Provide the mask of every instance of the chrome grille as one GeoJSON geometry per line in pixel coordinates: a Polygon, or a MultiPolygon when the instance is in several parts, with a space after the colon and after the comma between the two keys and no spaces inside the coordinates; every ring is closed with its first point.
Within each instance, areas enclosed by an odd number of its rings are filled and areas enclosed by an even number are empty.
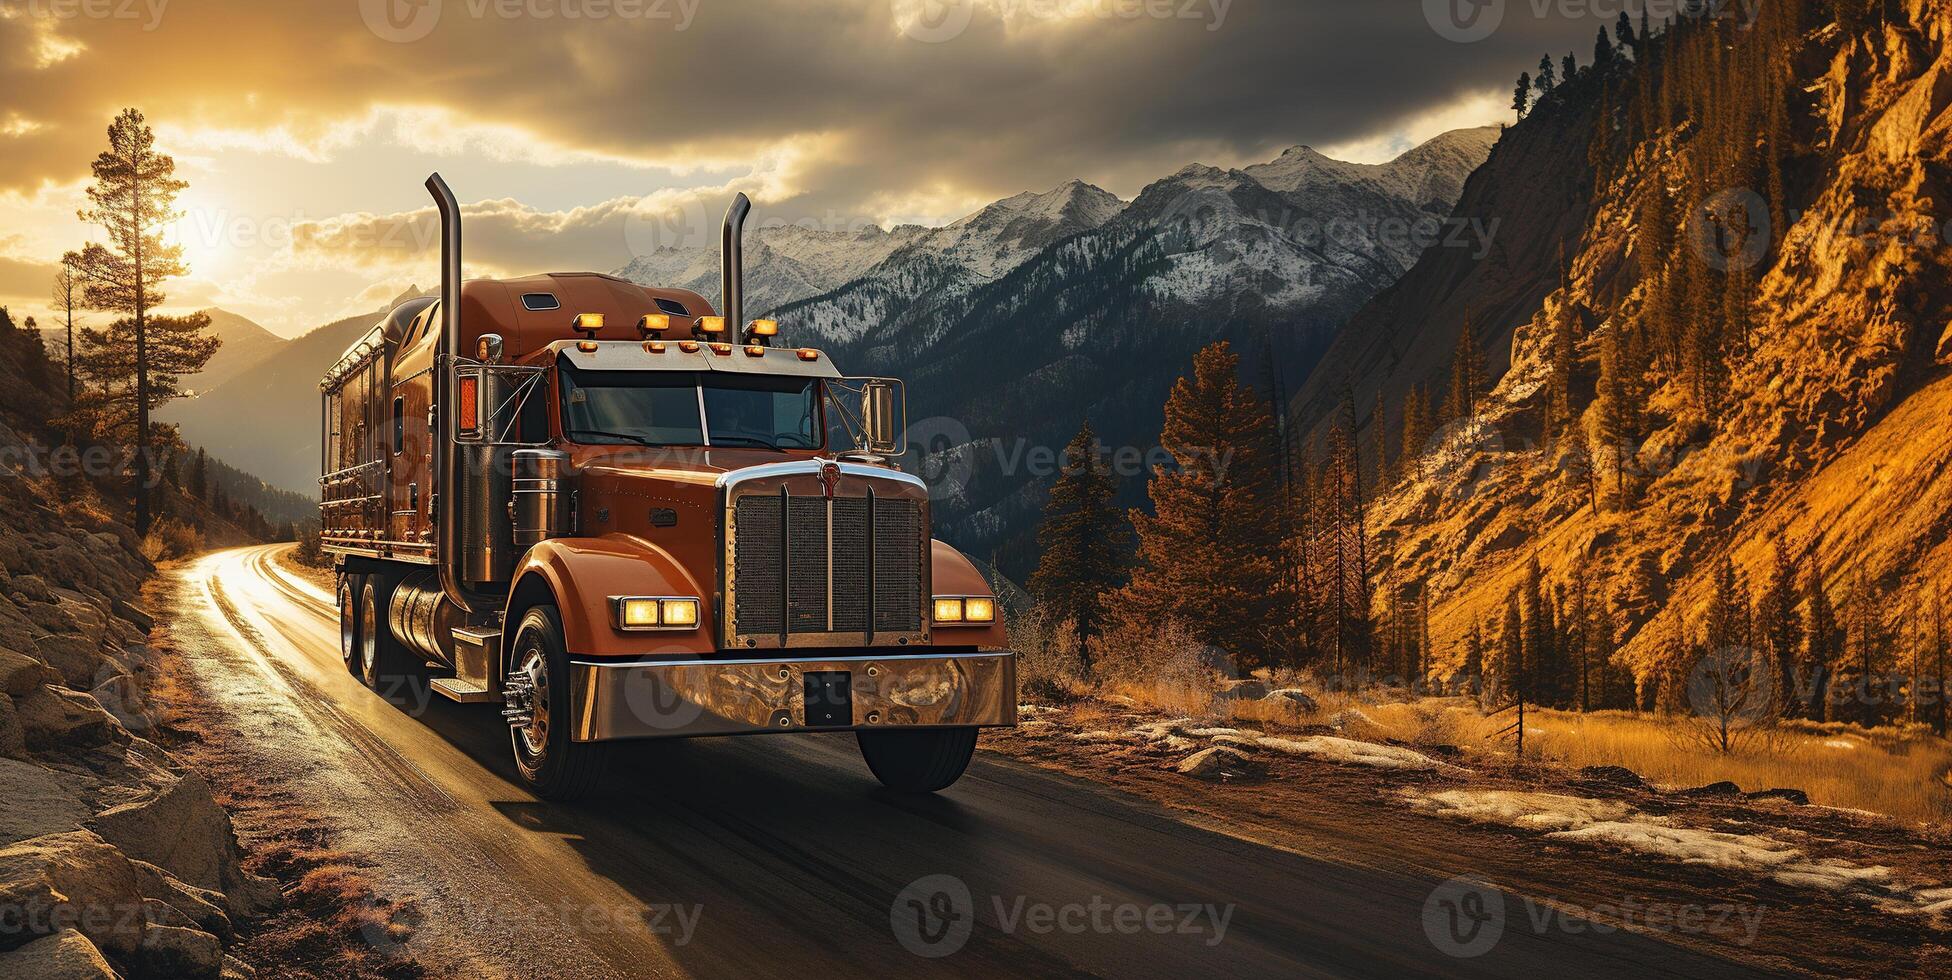
{"type": "Polygon", "coordinates": [[[743,636],[781,636],[811,634],[912,634],[921,630],[923,613],[925,522],[921,501],[864,497],[791,496],[776,493],[741,496],[734,502],[732,552],[733,634],[743,636]]]}

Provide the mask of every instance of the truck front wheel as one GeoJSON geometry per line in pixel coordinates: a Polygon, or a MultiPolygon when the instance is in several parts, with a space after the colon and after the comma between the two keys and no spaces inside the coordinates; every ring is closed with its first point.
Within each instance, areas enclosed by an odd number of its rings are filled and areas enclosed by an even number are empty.
{"type": "Polygon", "coordinates": [[[531,791],[543,799],[567,801],[587,794],[601,778],[608,746],[602,743],[578,742],[571,740],[568,663],[559,613],[552,605],[529,608],[520,621],[511,648],[510,670],[504,683],[505,715],[511,727],[511,740],[518,772],[531,791]]]}
{"type": "Polygon", "coordinates": [[[942,729],[863,731],[856,733],[859,747],[871,771],[887,787],[903,792],[930,793],[946,788],[961,777],[971,760],[977,737],[977,728],[948,728],[942,729]]]}

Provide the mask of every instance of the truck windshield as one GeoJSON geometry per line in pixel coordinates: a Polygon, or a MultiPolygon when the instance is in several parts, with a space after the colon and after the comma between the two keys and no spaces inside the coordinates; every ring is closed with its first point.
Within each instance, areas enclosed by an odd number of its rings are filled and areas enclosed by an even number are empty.
{"type": "Polygon", "coordinates": [[[667,446],[715,446],[781,449],[815,449],[821,445],[817,379],[764,375],[737,375],[708,372],[595,372],[578,370],[564,363],[560,371],[561,411],[565,436],[577,443],[667,446]]]}

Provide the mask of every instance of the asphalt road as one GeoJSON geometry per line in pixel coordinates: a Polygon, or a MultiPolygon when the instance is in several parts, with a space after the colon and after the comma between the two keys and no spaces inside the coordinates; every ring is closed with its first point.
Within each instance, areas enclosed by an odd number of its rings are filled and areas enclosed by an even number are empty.
{"type": "Polygon", "coordinates": [[[705,977],[871,975],[1186,977],[1744,975],[1744,970],[1644,935],[1539,925],[1515,896],[1445,883],[1465,867],[1415,873],[1351,865],[1334,854],[1303,854],[1190,825],[1156,805],[982,752],[959,784],[934,797],[909,798],[880,789],[847,736],[772,737],[633,744],[602,797],[572,806],[538,802],[516,784],[497,709],[438,701],[398,708],[359,685],[341,666],[332,596],[273,563],[274,547],[218,552],[184,569],[173,630],[199,691],[216,702],[242,745],[340,828],[334,844],[372,857],[383,896],[413,903],[399,930],[372,929],[371,942],[396,946],[437,971],[471,975],[705,977]]]}

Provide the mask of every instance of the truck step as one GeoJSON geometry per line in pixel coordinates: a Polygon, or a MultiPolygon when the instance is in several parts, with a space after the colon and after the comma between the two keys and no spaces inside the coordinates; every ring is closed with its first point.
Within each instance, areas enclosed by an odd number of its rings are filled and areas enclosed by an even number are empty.
{"type": "Polygon", "coordinates": [[[486,687],[475,687],[458,678],[435,678],[430,683],[431,690],[453,701],[463,703],[490,703],[500,699],[486,687]]]}

